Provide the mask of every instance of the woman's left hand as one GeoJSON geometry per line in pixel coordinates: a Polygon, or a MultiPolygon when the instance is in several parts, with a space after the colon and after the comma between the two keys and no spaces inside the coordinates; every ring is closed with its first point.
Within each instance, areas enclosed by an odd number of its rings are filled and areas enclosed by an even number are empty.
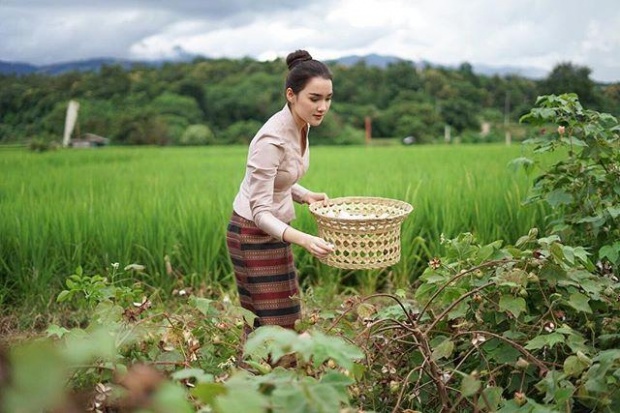
{"type": "Polygon", "coordinates": [[[311,204],[315,202],[322,201],[326,202],[329,198],[326,193],[318,193],[312,192],[310,191],[305,197],[305,199],[304,199],[307,204],[311,204]]]}

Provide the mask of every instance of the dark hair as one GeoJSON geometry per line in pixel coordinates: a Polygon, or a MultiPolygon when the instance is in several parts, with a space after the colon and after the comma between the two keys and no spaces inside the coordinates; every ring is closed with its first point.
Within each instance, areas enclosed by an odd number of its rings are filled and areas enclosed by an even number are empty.
{"type": "Polygon", "coordinates": [[[312,78],[317,77],[332,80],[332,74],[328,67],[323,63],[317,60],[314,60],[310,54],[304,50],[297,50],[287,56],[286,61],[289,71],[286,81],[285,89],[291,88],[294,93],[297,94],[301,91],[312,78]]]}

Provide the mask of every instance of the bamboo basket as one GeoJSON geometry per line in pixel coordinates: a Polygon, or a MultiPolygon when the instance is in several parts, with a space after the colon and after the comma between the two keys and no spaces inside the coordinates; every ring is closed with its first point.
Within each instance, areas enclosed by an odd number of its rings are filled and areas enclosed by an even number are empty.
{"type": "Polygon", "coordinates": [[[401,253],[400,236],[401,224],[414,208],[404,201],[385,198],[373,197],[343,197],[331,199],[326,202],[321,201],[310,204],[309,209],[317,223],[319,236],[335,246],[335,251],[321,261],[326,264],[334,267],[346,269],[373,269],[386,267],[399,262],[401,253]]]}

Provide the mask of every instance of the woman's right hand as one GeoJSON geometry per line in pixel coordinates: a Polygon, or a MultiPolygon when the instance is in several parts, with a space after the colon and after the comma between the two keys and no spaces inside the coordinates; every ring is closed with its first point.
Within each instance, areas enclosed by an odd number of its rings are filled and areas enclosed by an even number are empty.
{"type": "Polygon", "coordinates": [[[335,250],[334,246],[323,239],[319,237],[307,234],[302,246],[315,257],[320,259],[325,258],[335,250]]]}
{"type": "Polygon", "coordinates": [[[296,244],[307,250],[311,254],[315,257],[321,259],[326,257],[335,250],[334,246],[323,239],[319,237],[308,234],[289,226],[284,232],[282,237],[284,241],[296,244]]]}

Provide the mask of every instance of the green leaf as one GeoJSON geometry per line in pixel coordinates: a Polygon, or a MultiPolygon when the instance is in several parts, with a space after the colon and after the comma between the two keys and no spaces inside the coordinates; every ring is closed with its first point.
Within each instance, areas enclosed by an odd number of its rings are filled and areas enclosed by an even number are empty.
{"type": "Polygon", "coordinates": [[[316,405],[310,406],[308,405],[311,403],[308,399],[310,393],[304,389],[303,390],[296,386],[290,386],[286,387],[280,386],[273,391],[273,398],[274,411],[292,413],[303,413],[319,411],[316,407],[316,405]]]}
{"type": "Polygon", "coordinates": [[[197,382],[202,383],[208,383],[213,382],[214,378],[212,374],[205,373],[203,369],[197,368],[187,368],[182,370],[177,371],[171,374],[171,378],[174,380],[182,380],[186,379],[195,378],[197,382]]]}
{"type": "Polygon", "coordinates": [[[403,311],[403,307],[408,311],[413,309],[413,306],[409,303],[403,303],[402,306],[397,304],[389,306],[383,307],[376,313],[375,319],[381,320],[384,319],[391,319],[402,320],[406,318],[405,312],[403,311]]]}
{"type": "Polygon", "coordinates": [[[333,385],[329,383],[318,382],[313,377],[294,378],[294,375],[287,378],[281,377],[287,381],[275,382],[273,379],[268,383],[275,384],[271,399],[274,412],[300,413],[321,412],[338,412],[342,406],[348,404],[348,393],[345,388],[333,385]]]}
{"type": "Polygon", "coordinates": [[[562,384],[559,383],[564,381],[564,376],[562,372],[555,370],[549,370],[545,375],[543,379],[538,382],[535,386],[538,391],[545,394],[543,399],[545,403],[551,403],[554,399],[555,394],[562,384]]]}
{"type": "Polygon", "coordinates": [[[446,358],[447,359],[451,356],[454,351],[455,346],[454,342],[449,339],[445,339],[444,341],[433,349],[432,356],[432,360],[438,360],[442,358],[446,358]]]}
{"type": "Polygon", "coordinates": [[[482,411],[490,412],[494,412],[498,411],[500,404],[502,400],[502,394],[503,388],[494,386],[490,386],[484,388],[482,392],[482,397],[479,398],[478,403],[478,409],[482,411]]]}
{"type": "Polygon", "coordinates": [[[546,196],[546,200],[550,205],[550,206],[555,208],[560,205],[570,204],[573,200],[572,196],[568,192],[558,189],[548,193],[546,196]]]}
{"type": "Polygon", "coordinates": [[[57,297],[57,302],[63,302],[70,299],[72,296],[73,295],[71,291],[65,290],[63,290],[57,297]]]}
{"type": "Polygon", "coordinates": [[[46,333],[47,337],[57,336],[58,338],[62,338],[67,332],[71,331],[67,329],[54,324],[52,324],[47,328],[46,333]]]}
{"type": "Polygon", "coordinates": [[[513,314],[515,318],[518,318],[521,313],[526,311],[526,301],[521,297],[515,297],[511,295],[501,295],[499,302],[499,307],[501,311],[507,311],[513,314]]]}
{"type": "Polygon", "coordinates": [[[481,387],[481,382],[472,375],[465,375],[462,380],[460,390],[464,397],[468,397],[472,396],[478,392],[481,387]]]}
{"type": "MultiPolygon", "coordinates": [[[[308,398],[307,403],[309,408],[304,411],[331,412],[339,412],[341,404],[347,401],[347,391],[340,391],[335,387],[325,384],[314,384],[312,385],[307,385],[305,389],[308,398]]],[[[291,411],[289,408],[284,411],[291,411]]]]}
{"type": "Polygon", "coordinates": [[[593,312],[589,304],[589,298],[583,294],[578,292],[574,292],[576,293],[571,294],[567,303],[569,305],[578,311],[590,314],[593,312]]]}
{"type": "Polygon", "coordinates": [[[521,355],[521,353],[511,345],[505,343],[494,338],[490,340],[485,343],[484,350],[488,358],[493,360],[498,363],[512,363],[516,362],[521,355]]]}
{"type": "Polygon", "coordinates": [[[620,242],[616,242],[612,245],[606,245],[599,249],[599,258],[606,258],[612,263],[617,263],[620,256],[620,242]]]}
{"type": "Polygon", "coordinates": [[[244,354],[261,358],[266,358],[270,352],[274,360],[277,360],[285,354],[292,352],[293,348],[293,344],[297,339],[298,334],[294,331],[277,326],[268,326],[260,327],[250,334],[245,344],[244,354]]]}
{"type": "Polygon", "coordinates": [[[254,331],[246,341],[244,354],[252,356],[265,357],[270,353],[274,361],[280,359],[283,355],[296,352],[306,361],[312,361],[316,367],[331,358],[339,365],[348,370],[353,369],[354,361],[362,358],[364,354],[359,348],[339,337],[328,336],[318,331],[307,332],[300,335],[293,331],[276,326],[263,326],[254,331]]]}
{"type": "Polygon", "coordinates": [[[577,220],[576,222],[579,223],[589,223],[593,224],[597,227],[599,227],[605,222],[605,218],[601,215],[597,215],[593,216],[588,216],[577,220]]]}
{"type": "Polygon", "coordinates": [[[560,343],[564,343],[565,339],[564,335],[555,332],[550,334],[537,336],[527,342],[525,348],[529,350],[533,350],[540,349],[546,346],[553,348],[556,344],[560,343]]]}
{"type": "Polygon", "coordinates": [[[351,370],[349,370],[350,375],[357,380],[361,380],[364,374],[367,370],[365,366],[361,364],[357,363],[356,362],[351,370]]]}
{"type": "Polygon", "coordinates": [[[582,360],[576,356],[570,356],[565,359],[563,367],[564,372],[569,376],[578,377],[583,371],[589,367],[589,364],[582,360]]]}
{"type": "Polygon", "coordinates": [[[620,359],[620,350],[614,349],[612,350],[606,350],[602,351],[597,355],[593,359],[594,362],[599,362],[601,365],[608,366],[620,359]]]}
{"type": "Polygon", "coordinates": [[[122,320],[123,316],[124,308],[111,302],[101,302],[97,304],[94,310],[93,319],[97,321],[98,323],[103,324],[111,325],[122,320]]]}
{"type": "Polygon", "coordinates": [[[607,208],[607,211],[613,219],[620,217],[620,207],[611,207],[611,206],[607,208]]]}
{"type": "Polygon", "coordinates": [[[513,170],[520,167],[528,174],[530,174],[533,170],[536,164],[535,163],[532,159],[525,157],[519,157],[509,162],[509,165],[513,170]]]}
{"type": "Polygon", "coordinates": [[[236,309],[240,312],[243,319],[245,323],[249,326],[254,326],[255,319],[257,318],[256,314],[248,310],[241,307],[236,307],[236,309]]]}
{"type": "Polygon", "coordinates": [[[573,249],[573,253],[578,259],[584,263],[588,263],[588,256],[589,254],[584,247],[576,247],[575,248],[571,248],[573,249]]]}
{"type": "Polygon", "coordinates": [[[563,255],[565,260],[572,265],[575,261],[574,257],[575,258],[573,249],[570,247],[565,246],[561,246],[563,255]]]}
{"type": "Polygon", "coordinates": [[[242,373],[233,376],[226,382],[226,393],[217,397],[215,401],[216,412],[221,413],[237,412],[250,413],[265,413],[269,404],[268,398],[263,395],[249,379],[248,374],[242,373]]]}
{"type": "Polygon", "coordinates": [[[555,391],[554,396],[554,400],[557,406],[564,405],[570,405],[572,396],[575,392],[574,386],[569,382],[565,383],[569,388],[560,388],[555,391]]]}
{"type": "Polygon", "coordinates": [[[525,235],[520,237],[515,244],[516,247],[522,247],[528,243],[533,241],[533,239],[529,236],[525,235]]]}
{"type": "Polygon", "coordinates": [[[554,243],[550,245],[549,250],[551,254],[558,263],[562,263],[566,261],[566,258],[564,250],[561,244],[557,243],[554,243]]]}
{"type": "Polygon", "coordinates": [[[355,383],[355,380],[343,374],[334,371],[330,371],[321,377],[320,383],[327,384],[340,389],[345,389],[349,386],[355,383]]]}
{"type": "Polygon", "coordinates": [[[205,404],[212,405],[217,397],[226,394],[227,391],[223,383],[213,383],[201,382],[196,385],[191,391],[192,396],[196,397],[205,404]]]}
{"type": "Polygon", "coordinates": [[[66,346],[63,349],[63,355],[70,363],[77,364],[85,364],[94,359],[113,360],[118,356],[116,349],[114,333],[109,326],[97,326],[93,331],[87,331],[73,328],[64,337],[66,346]]]}
{"type": "Polygon", "coordinates": [[[423,304],[427,302],[427,301],[438,289],[436,285],[426,283],[422,283],[416,290],[414,296],[417,301],[423,304]]]}
{"type": "Polygon", "coordinates": [[[53,404],[58,403],[68,384],[68,366],[56,347],[50,340],[32,342],[13,346],[10,353],[11,361],[10,380],[1,388],[0,409],[4,412],[38,412],[49,411],[53,404]]]}
{"type": "Polygon", "coordinates": [[[201,312],[204,316],[209,315],[212,310],[212,308],[211,304],[213,300],[200,297],[192,296],[191,295],[190,302],[199,312],[201,312]]]}
{"type": "Polygon", "coordinates": [[[153,405],[157,407],[157,411],[165,412],[186,413],[191,413],[195,412],[188,400],[185,390],[175,383],[169,382],[164,382],[157,391],[153,398],[153,405]]]}
{"type": "Polygon", "coordinates": [[[572,136],[568,138],[563,138],[562,141],[568,144],[579,147],[586,147],[588,146],[586,142],[573,136],[572,136]]]}
{"type": "Polygon", "coordinates": [[[293,350],[298,352],[306,361],[312,361],[316,367],[317,367],[327,360],[332,359],[340,366],[348,370],[352,369],[355,361],[363,358],[364,354],[358,347],[346,341],[340,337],[329,336],[319,331],[313,331],[309,334],[304,334],[297,336],[297,340],[293,342],[293,350]]]}

